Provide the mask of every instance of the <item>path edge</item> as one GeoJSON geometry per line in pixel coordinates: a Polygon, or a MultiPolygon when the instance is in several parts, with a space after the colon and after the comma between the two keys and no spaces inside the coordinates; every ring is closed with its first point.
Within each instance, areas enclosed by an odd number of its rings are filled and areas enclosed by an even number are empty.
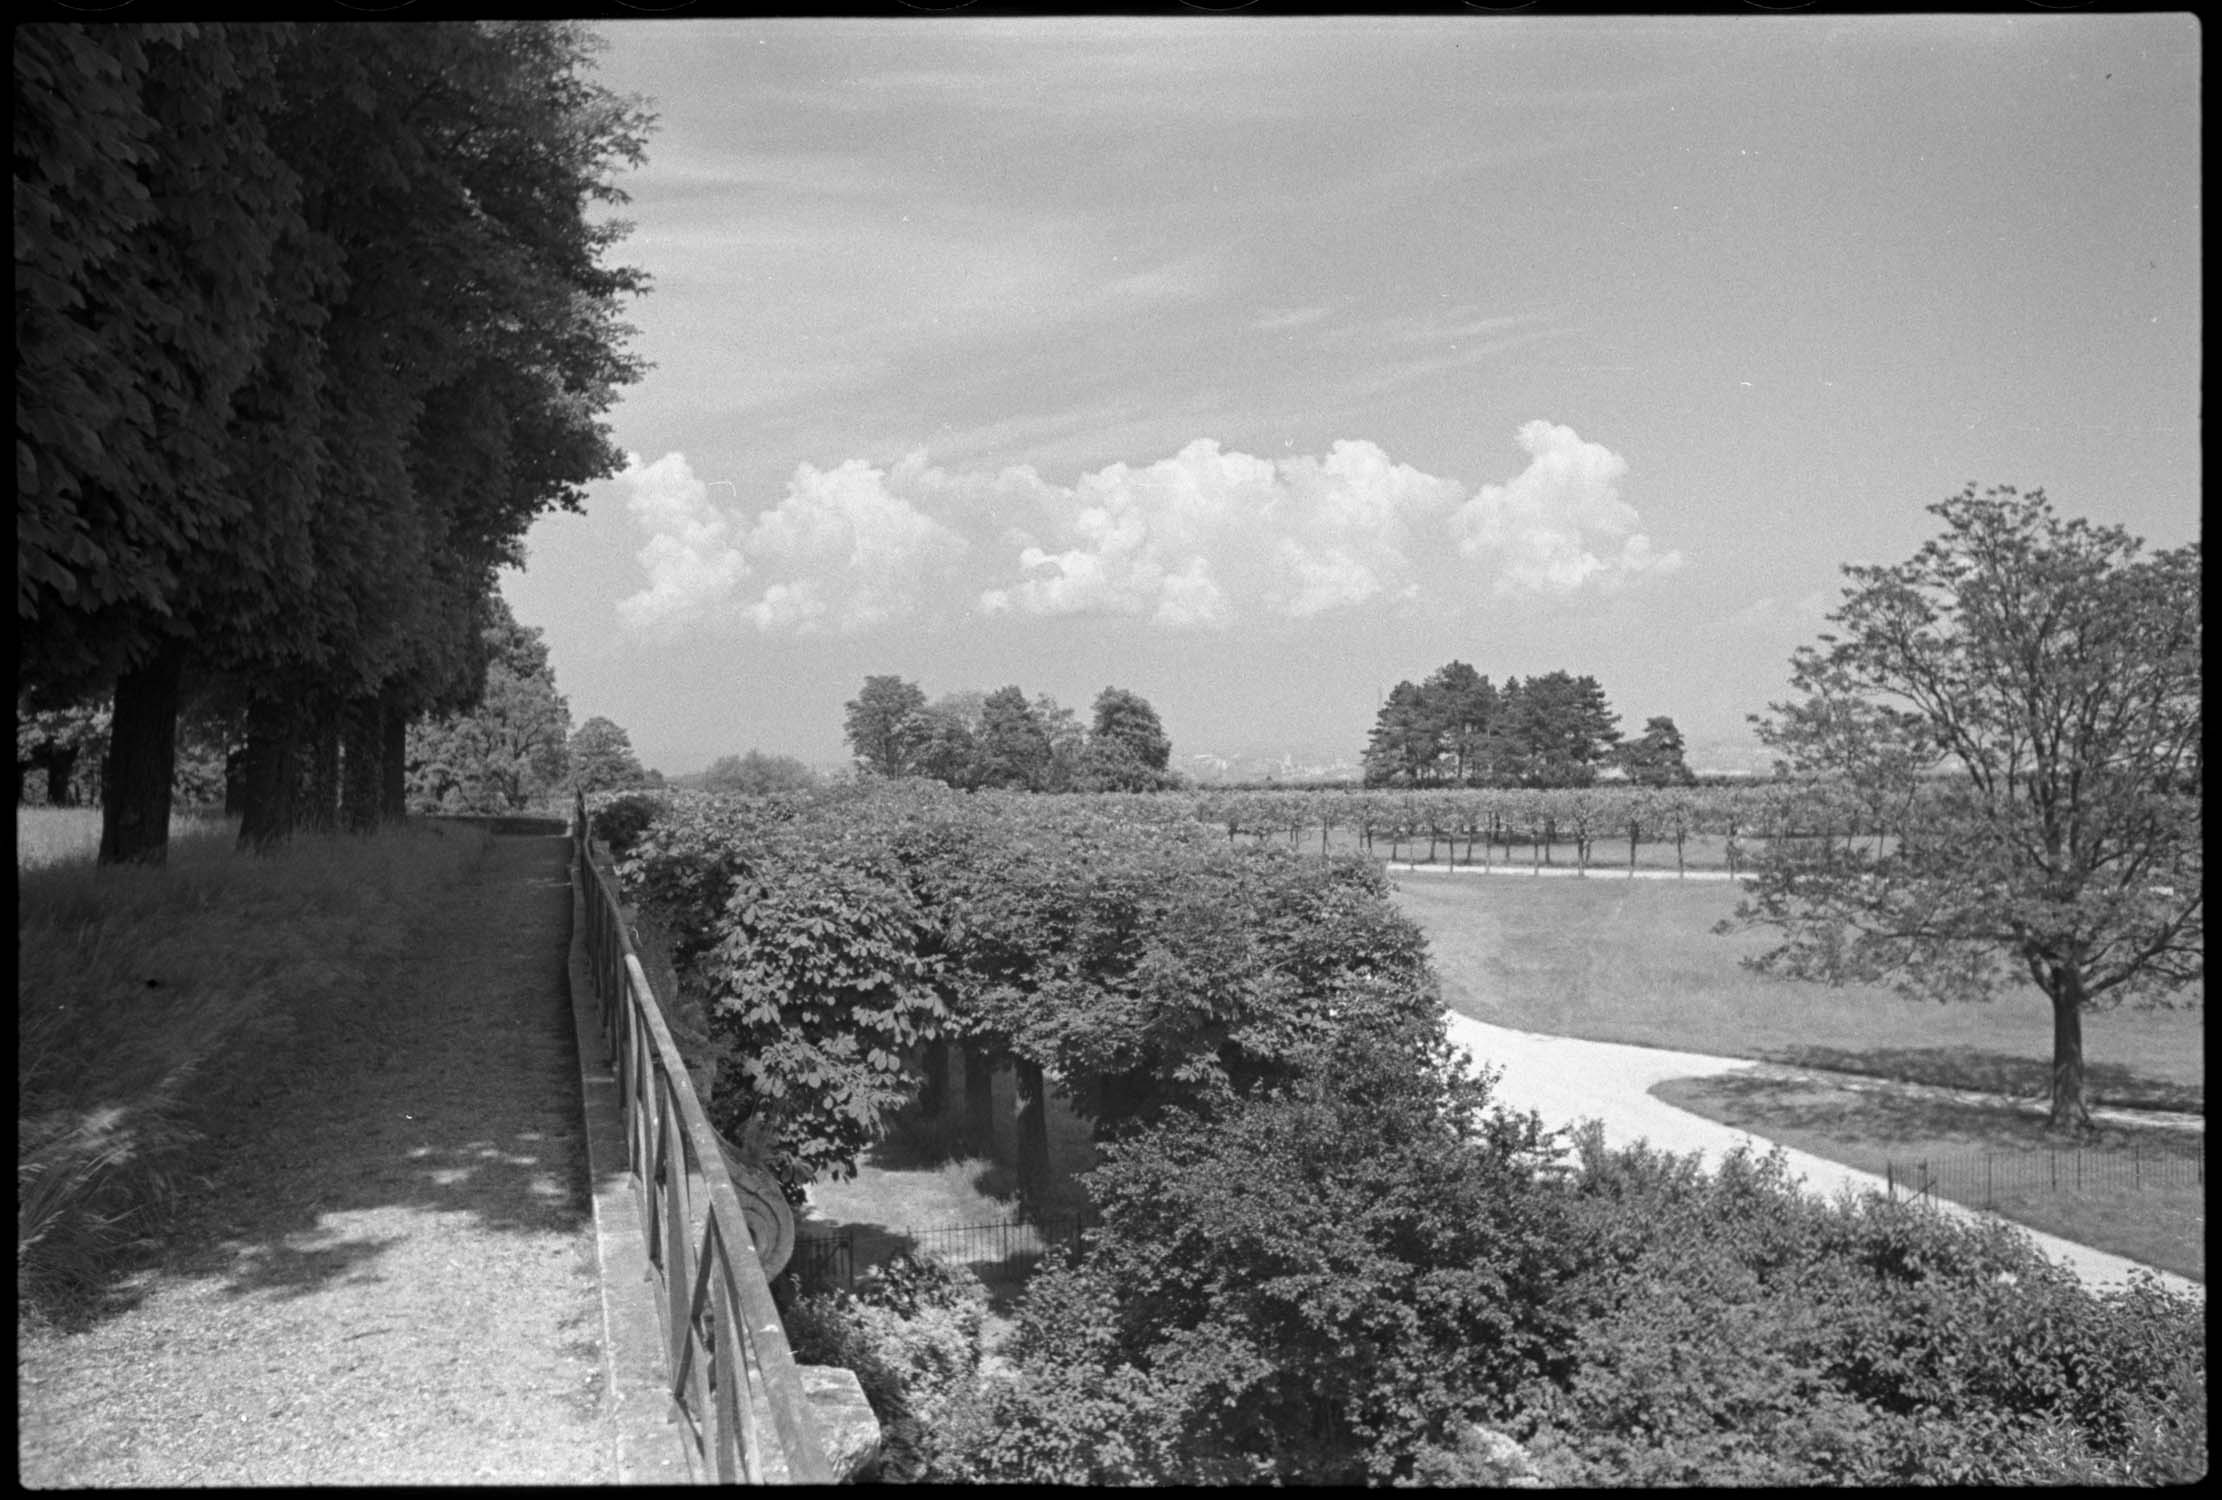
{"type": "Polygon", "coordinates": [[[618,1081],[606,1054],[585,943],[585,910],[574,861],[570,867],[571,922],[567,972],[577,1044],[595,1247],[603,1320],[602,1354],[606,1409],[612,1422],[615,1482],[620,1485],[687,1484],[692,1480],[665,1380],[666,1361],[655,1286],[629,1172],[618,1081]]]}

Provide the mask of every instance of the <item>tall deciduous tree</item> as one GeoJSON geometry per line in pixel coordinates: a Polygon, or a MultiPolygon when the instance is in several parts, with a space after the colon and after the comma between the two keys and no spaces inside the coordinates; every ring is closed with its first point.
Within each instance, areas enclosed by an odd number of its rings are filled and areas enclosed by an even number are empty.
{"type": "Polygon", "coordinates": [[[1047,786],[1052,760],[1052,744],[1021,689],[1008,685],[987,695],[982,706],[981,724],[977,741],[978,782],[982,787],[1039,790],[1047,786]]]}
{"type": "Polygon", "coordinates": [[[2041,493],[1972,487],[1930,508],[1946,529],[1904,564],[1846,567],[1851,584],[1831,620],[1838,630],[1792,657],[1793,700],[1759,727],[1787,770],[1844,779],[1893,833],[1875,846],[1778,840],[1738,918],[1779,928],[1785,939],[1758,962],[1801,977],[1892,979],[1905,992],[1942,999],[1986,998],[2018,974],[2044,994],[2054,1017],[2051,1123],[2058,1130],[2088,1125],[2082,1015],[2127,1000],[2162,1002],[2203,977],[2203,851],[2200,772],[2202,696],[2200,545],[2151,553],[2120,528],[2060,517],[2041,493]]]}
{"type": "Polygon", "coordinates": [[[541,630],[519,624],[497,594],[485,636],[488,659],[483,693],[471,711],[422,722],[410,728],[407,748],[412,803],[418,810],[487,813],[521,810],[547,797],[564,782],[568,769],[569,709],[556,687],[541,630]]]}
{"type": "Polygon", "coordinates": [[[928,702],[922,689],[895,674],[868,676],[857,697],[845,704],[845,736],[859,768],[884,776],[899,777],[915,771],[923,716],[928,702]]]}
{"type": "Polygon", "coordinates": [[[644,786],[647,778],[623,728],[604,716],[589,717],[572,735],[569,744],[570,774],[573,786],[587,793],[644,786]]]}

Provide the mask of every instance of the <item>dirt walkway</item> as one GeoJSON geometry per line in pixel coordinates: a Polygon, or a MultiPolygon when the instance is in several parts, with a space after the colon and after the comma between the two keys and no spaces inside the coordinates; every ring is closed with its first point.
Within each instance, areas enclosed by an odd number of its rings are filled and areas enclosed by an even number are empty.
{"type": "Polygon", "coordinates": [[[30,1486],[600,1484],[613,1481],[612,1438],[602,1397],[601,1316],[582,1138],[579,1080],[565,967],[570,903],[561,837],[503,837],[394,973],[359,1053],[322,1062],[296,1090],[265,1100],[258,1129],[227,1146],[228,1165],[160,1264],[135,1278],[127,1307],[79,1334],[43,1335],[19,1350],[19,1479],[30,1486]]]}

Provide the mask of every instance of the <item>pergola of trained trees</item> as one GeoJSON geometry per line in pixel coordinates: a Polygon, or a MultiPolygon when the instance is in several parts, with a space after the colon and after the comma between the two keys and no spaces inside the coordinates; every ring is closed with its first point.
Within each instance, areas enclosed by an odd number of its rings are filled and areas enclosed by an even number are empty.
{"type": "Polygon", "coordinates": [[[1640,740],[1623,745],[1617,718],[1595,678],[1557,671],[1495,685],[1466,662],[1453,660],[1418,683],[1399,681],[1379,710],[1363,756],[1365,784],[1370,787],[1577,787],[1592,784],[1603,771],[1616,768],[1643,785],[1684,785],[1694,779],[1686,763],[1682,738],[1670,717],[1650,717],[1640,740]]]}
{"type": "Polygon", "coordinates": [[[403,809],[405,725],[474,702],[484,684],[494,579],[539,513],[578,506],[582,486],[620,463],[600,416],[643,367],[625,354],[620,299],[645,289],[643,273],[601,263],[627,226],[593,211],[623,200],[611,176],[641,158],[648,114],[591,82],[592,35],[577,24],[543,22],[190,24],[30,24],[15,31],[19,709],[111,702],[101,858],[107,863],[163,858],[181,708],[199,705],[236,725],[245,847],[272,847],[300,821],[367,828],[403,809]]]}
{"type": "Polygon", "coordinates": [[[1180,780],[1169,768],[1171,746],[1155,709],[1136,692],[1108,686],[1093,701],[1090,724],[1083,730],[1076,714],[1045,694],[1029,700],[1017,685],[985,693],[965,689],[929,702],[922,688],[896,675],[868,676],[857,697],[846,705],[845,734],[859,769],[883,777],[923,776],[964,790],[1009,789],[1049,792],[1150,791],[1174,788],[1180,780]]]}

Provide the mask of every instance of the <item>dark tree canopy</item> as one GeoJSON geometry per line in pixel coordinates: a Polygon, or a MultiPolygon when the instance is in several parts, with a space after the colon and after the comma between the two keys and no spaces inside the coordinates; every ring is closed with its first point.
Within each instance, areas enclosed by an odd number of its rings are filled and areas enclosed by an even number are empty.
{"type": "Polygon", "coordinates": [[[388,776],[379,763],[407,716],[469,701],[481,602],[538,513],[578,502],[583,484],[618,467],[601,415],[643,367],[623,353],[618,300],[646,287],[641,273],[600,263],[626,227],[589,211],[623,199],[611,176],[641,158],[647,114],[588,81],[594,36],[569,22],[148,25],[29,25],[16,32],[17,155],[19,684],[73,700],[112,695],[115,706],[102,859],[161,859],[181,692],[226,674],[246,685],[247,799],[254,848],[282,839],[305,768],[333,765],[344,732],[358,802],[388,776]]]}
{"type": "Polygon", "coordinates": [[[1841,779],[1894,837],[1872,846],[1777,850],[1739,916],[1784,933],[1763,964],[1803,977],[1889,979],[1908,992],[1945,1000],[1986,997],[2019,977],[2046,995],[2055,1021],[2052,1121],[2056,1129],[2087,1125],[2080,1017],[2091,1008],[2181,994],[2203,978],[2202,696],[2200,544],[2150,554],[2122,529],[2059,516],[2041,492],[1970,488],[1931,508],[1945,529],[1904,564],[1846,567],[1851,583],[1820,645],[1800,648],[1792,660],[1793,699],[1759,727],[1787,773],[1841,779]]]}
{"type": "Polygon", "coordinates": [[[1380,707],[1362,758],[1367,786],[1492,786],[1567,787],[1588,785],[1615,759],[1619,722],[1595,678],[1556,671],[1527,679],[1509,678],[1499,688],[1466,663],[1453,660],[1418,684],[1401,680],[1380,707]]]}
{"type": "Polygon", "coordinates": [[[1687,764],[1683,737],[1671,718],[1663,716],[1647,718],[1643,734],[1638,739],[1621,745],[1620,762],[1634,783],[1650,786],[1694,785],[1695,776],[1687,764]]]}

